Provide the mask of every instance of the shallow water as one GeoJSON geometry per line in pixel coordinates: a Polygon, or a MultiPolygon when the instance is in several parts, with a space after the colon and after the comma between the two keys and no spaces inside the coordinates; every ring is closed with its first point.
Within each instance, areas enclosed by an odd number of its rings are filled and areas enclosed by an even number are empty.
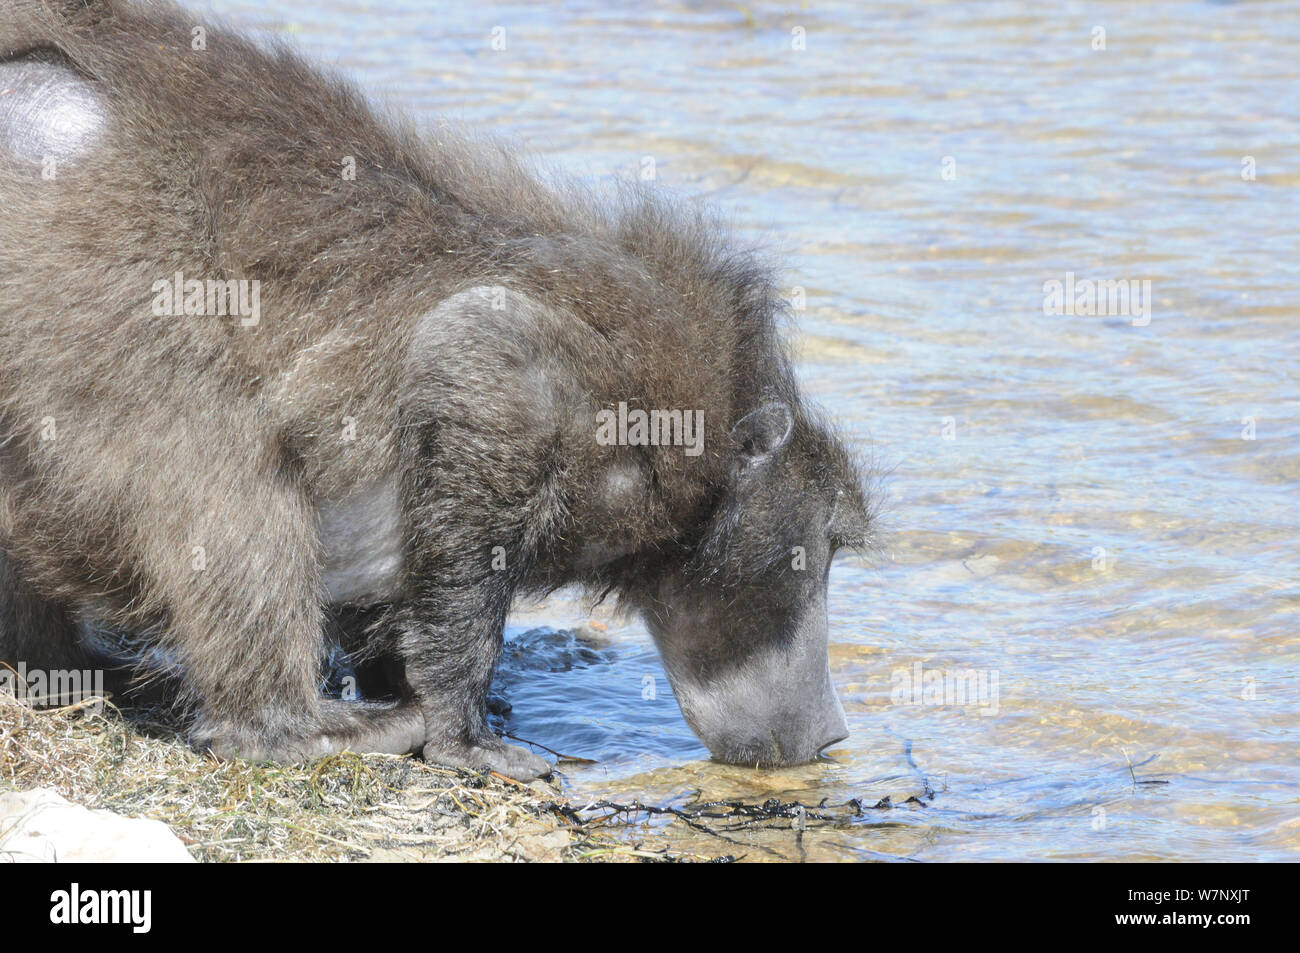
{"type": "Polygon", "coordinates": [[[870,563],[845,557],[831,573],[832,670],[853,730],[830,762],[764,773],[712,764],[684,724],[643,629],[606,619],[607,630],[559,631],[588,619],[583,605],[562,599],[519,614],[500,681],[511,702],[509,732],[599,764],[562,768],[572,795],[670,802],[730,797],[895,803],[842,830],[738,836],[741,845],[701,844],[750,857],[973,859],[1296,859],[1300,850],[1300,388],[1300,250],[1295,239],[1300,181],[1300,5],[1289,3],[946,4],[822,2],[787,15],[780,4],[530,5],[215,0],[191,5],[293,36],[311,52],[360,78],[379,97],[431,121],[447,115],[522,141],[544,161],[595,183],[652,167],[660,187],[708,197],[734,217],[740,231],[785,251],[789,286],[803,288],[803,379],[858,444],[889,471],[884,558],[870,563]],[[1045,315],[1044,282],[1081,278],[1151,281],[1149,315],[1045,315]],[[929,704],[895,690],[917,668],[944,676],[973,670],[989,693],[965,704],[929,704]],[[496,26],[505,27],[505,51],[489,46],[496,26]],[[805,28],[806,49],[791,49],[794,27],[805,28]]]}

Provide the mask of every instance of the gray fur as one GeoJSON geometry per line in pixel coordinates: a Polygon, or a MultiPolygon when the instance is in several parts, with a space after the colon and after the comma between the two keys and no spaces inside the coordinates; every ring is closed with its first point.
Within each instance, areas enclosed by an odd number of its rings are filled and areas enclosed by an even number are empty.
{"type": "Polygon", "coordinates": [[[193,742],[224,755],[296,759],[340,749],[417,750],[446,764],[489,767],[520,778],[548,772],[546,761],[496,739],[485,723],[485,697],[514,596],[576,582],[647,617],[691,722],[720,759],[775,764],[808,758],[843,728],[826,670],[825,583],[835,546],[861,544],[868,532],[868,503],[857,467],[800,398],[778,330],[782,307],[770,271],[709,219],[632,189],[603,202],[571,186],[544,183],[506,149],[441,128],[424,135],[374,112],[352,86],[314,71],[281,46],[262,47],[206,21],[207,50],[191,50],[192,17],[165,2],[23,0],[0,10],[0,75],[23,80],[21,120],[0,101],[0,569],[0,658],[68,662],[80,653],[75,620],[93,605],[97,624],[155,634],[156,647],[182,671],[182,697],[194,710],[193,742]],[[324,630],[353,601],[405,664],[402,698],[388,705],[323,699],[317,691],[324,630]],[[594,417],[617,405],[704,411],[704,451],[597,443],[594,417]],[[261,321],[248,327],[236,317],[154,315],[153,284],[179,273],[197,279],[260,281],[261,321]],[[79,139],[53,129],[69,98],[99,104],[104,120],[79,139]],[[51,179],[34,162],[44,135],[63,146],[51,179]],[[807,570],[789,567],[793,546],[807,549],[807,570]]]}

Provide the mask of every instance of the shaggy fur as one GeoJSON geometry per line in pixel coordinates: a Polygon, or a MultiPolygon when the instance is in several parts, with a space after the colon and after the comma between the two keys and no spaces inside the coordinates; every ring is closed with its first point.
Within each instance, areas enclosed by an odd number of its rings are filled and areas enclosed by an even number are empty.
{"type": "MultiPolygon", "coordinates": [[[[62,165],[53,181],[0,154],[0,659],[69,661],[76,653],[76,617],[155,636],[179,663],[196,716],[194,740],[224,754],[295,758],[348,745],[418,750],[451,763],[487,764],[518,775],[542,770],[489,733],[482,710],[506,615],[517,592],[578,582],[646,613],[666,612],[664,586],[726,604],[813,533],[825,555],[865,537],[868,507],[856,468],[828,431],[803,407],[777,331],[782,308],[769,272],[711,222],[634,189],[601,203],[571,187],[545,184],[504,149],[440,127],[426,136],[376,113],[353,87],[310,68],[282,46],[264,47],[206,21],[206,51],[191,50],[192,17],[165,2],[7,0],[0,16],[0,58],[54,57],[97,88],[110,118],[92,150],[62,165]],[[405,659],[410,699],[385,709],[322,700],[317,689],[328,600],[323,587],[319,508],[387,478],[399,483],[404,566],[383,616],[405,659]],[[600,446],[593,438],[595,413],[624,401],[635,407],[704,410],[704,454],[688,458],[679,447],[600,446]],[[261,281],[261,324],[244,328],[237,317],[154,316],[152,283],[174,275],[261,281]],[[759,484],[743,482],[766,432],[732,433],[738,420],[771,401],[790,408],[794,429],[759,484]],[[496,305],[471,288],[500,290],[496,305]],[[340,174],[351,156],[356,179],[340,174]]],[[[700,666],[725,667],[736,647],[700,646],[700,666]]]]}

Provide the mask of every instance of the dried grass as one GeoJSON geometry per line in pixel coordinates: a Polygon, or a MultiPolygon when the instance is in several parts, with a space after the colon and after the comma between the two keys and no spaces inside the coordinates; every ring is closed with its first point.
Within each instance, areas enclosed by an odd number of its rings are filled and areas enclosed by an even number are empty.
{"type": "Polygon", "coordinates": [[[575,821],[573,806],[545,781],[525,786],[509,779],[441,768],[410,757],[344,753],[301,766],[219,761],[195,752],[181,741],[180,728],[166,712],[122,713],[93,699],[63,708],[39,709],[0,691],[0,791],[50,787],[77,804],[165,822],[201,861],[576,861],[712,859],[671,850],[651,832],[630,837],[631,826],[612,830],[606,821],[597,831],[575,821]]]}

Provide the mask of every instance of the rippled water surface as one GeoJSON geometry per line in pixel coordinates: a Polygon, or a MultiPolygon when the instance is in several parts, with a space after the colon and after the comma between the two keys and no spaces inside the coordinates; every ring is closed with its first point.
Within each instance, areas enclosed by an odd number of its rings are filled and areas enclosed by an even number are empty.
{"type": "Polygon", "coordinates": [[[519,614],[500,681],[512,704],[508,732],[599,763],[562,769],[572,795],[679,802],[720,797],[893,801],[844,829],[808,832],[799,848],[787,831],[743,836],[728,851],[763,858],[1072,859],[1296,859],[1300,854],[1300,388],[1300,252],[1296,239],[1300,205],[1300,5],[1293,3],[769,3],[551,4],[216,0],[193,5],[296,40],[388,101],[432,123],[441,115],[500,132],[551,165],[596,184],[652,166],[659,187],[709,198],[734,218],[739,231],[785,251],[790,288],[804,288],[801,347],[805,383],[889,473],[883,558],[839,561],[831,575],[832,668],[853,732],[831,761],[779,773],[715,766],[683,723],[644,629],[614,620],[573,632],[589,612],[563,598],[519,614]],[[1151,282],[1149,318],[1044,315],[1044,283],[1067,275],[1151,282]],[[917,675],[975,672],[990,693],[960,705],[898,689],[917,675]],[[505,51],[491,49],[493,28],[504,27],[505,51]]]}

